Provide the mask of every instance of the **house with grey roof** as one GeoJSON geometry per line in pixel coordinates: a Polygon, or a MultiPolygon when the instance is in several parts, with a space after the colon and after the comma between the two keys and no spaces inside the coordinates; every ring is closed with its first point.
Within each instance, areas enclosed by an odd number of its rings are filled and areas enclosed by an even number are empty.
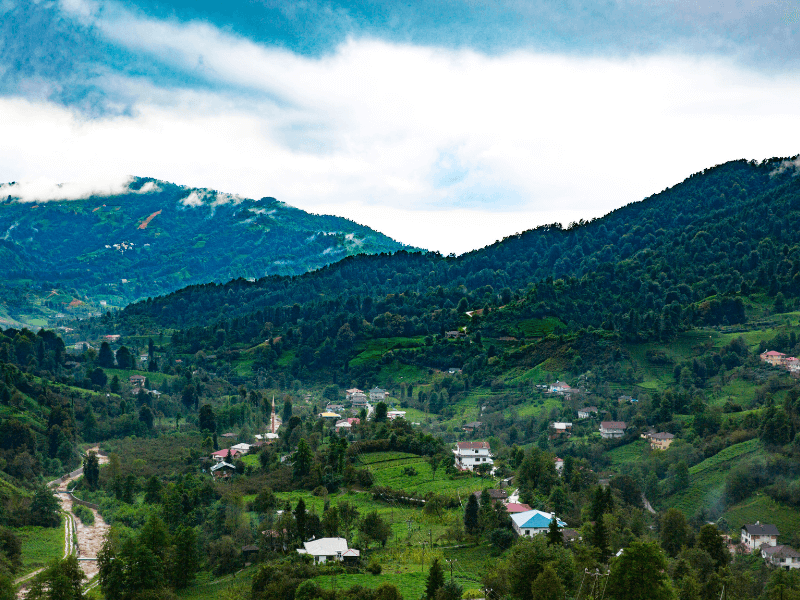
{"type": "Polygon", "coordinates": [[[767,563],[774,567],[780,568],[785,570],[800,569],[800,553],[789,546],[783,545],[778,545],[774,546],[761,546],[761,555],[767,563]]]}
{"type": "Polygon", "coordinates": [[[757,549],[764,545],[773,546],[777,546],[777,538],[780,534],[776,526],[771,524],[762,524],[758,521],[754,524],[746,524],[742,526],[741,533],[741,540],[744,545],[752,551],[757,549]]]}

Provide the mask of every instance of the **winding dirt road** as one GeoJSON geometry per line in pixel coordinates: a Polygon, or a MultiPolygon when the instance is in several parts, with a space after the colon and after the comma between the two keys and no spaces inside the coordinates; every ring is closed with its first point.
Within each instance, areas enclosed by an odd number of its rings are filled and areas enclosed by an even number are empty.
{"type": "MultiPolygon", "coordinates": [[[[72,517],[77,540],[77,556],[84,572],[89,580],[98,573],[98,566],[95,560],[104,542],[109,526],[96,509],[90,509],[96,518],[92,525],[84,525],[78,518],[72,517]]],[[[61,482],[57,488],[62,509],[72,515],[73,501],[69,494],[65,493],[74,481],[82,475],[77,475],[61,482]]],[[[99,454],[99,448],[95,447],[88,450],[97,453],[100,464],[108,464],[108,457],[99,454]]],[[[65,543],[65,555],[69,552],[65,543]]]]}

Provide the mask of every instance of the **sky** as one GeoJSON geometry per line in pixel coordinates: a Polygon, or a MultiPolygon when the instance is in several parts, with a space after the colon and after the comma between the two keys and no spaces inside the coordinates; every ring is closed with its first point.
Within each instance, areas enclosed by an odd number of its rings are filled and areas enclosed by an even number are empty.
{"type": "Polygon", "coordinates": [[[0,0],[0,182],[16,181],[43,200],[68,190],[75,196],[121,189],[133,174],[254,198],[270,196],[307,211],[345,216],[411,245],[457,255],[538,225],[594,218],[663,190],[700,170],[730,160],[796,156],[800,145],[800,0],[761,1],[607,0],[415,0],[397,1],[239,0],[0,0]]]}

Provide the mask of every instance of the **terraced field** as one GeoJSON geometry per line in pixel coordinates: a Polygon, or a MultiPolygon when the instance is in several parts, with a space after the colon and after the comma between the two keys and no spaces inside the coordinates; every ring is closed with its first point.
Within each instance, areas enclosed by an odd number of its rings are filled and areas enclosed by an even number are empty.
{"type": "MultiPolygon", "coordinates": [[[[744,524],[759,521],[776,525],[779,531],[785,534],[792,534],[800,530],[800,513],[797,509],[780,504],[764,494],[758,494],[726,510],[723,515],[728,522],[732,532],[738,532],[744,524]]],[[[778,542],[787,543],[786,539],[781,537],[778,542]]]]}
{"type": "Polygon", "coordinates": [[[760,444],[757,438],[729,447],[689,469],[690,479],[690,485],[686,490],[675,494],[662,502],[663,508],[676,507],[682,511],[688,516],[693,516],[701,507],[710,507],[719,504],[723,496],[726,475],[733,466],[734,462],[761,452],[760,444]]]}

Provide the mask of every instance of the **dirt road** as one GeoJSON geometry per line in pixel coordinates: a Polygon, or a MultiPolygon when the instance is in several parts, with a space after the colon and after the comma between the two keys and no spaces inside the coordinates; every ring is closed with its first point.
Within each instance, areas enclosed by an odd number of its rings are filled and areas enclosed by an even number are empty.
{"type": "MultiPolygon", "coordinates": [[[[73,517],[74,527],[77,539],[77,555],[79,559],[95,559],[103,544],[109,527],[100,514],[94,509],[89,508],[94,514],[95,520],[92,525],[84,525],[78,518],[73,517]]],[[[76,475],[61,482],[58,487],[58,496],[63,510],[72,515],[73,499],[66,492],[80,475],[76,475]]],[[[81,567],[89,579],[98,573],[98,566],[96,560],[80,560],[81,567]]],[[[100,464],[108,463],[108,457],[98,454],[100,464]]],[[[87,451],[99,452],[99,448],[95,447],[87,451]]]]}
{"type": "MultiPolygon", "coordinates": [[[[79,473],[62,481],[55,490],[62,509],[65,513],[64,558],[75,552],[80,560],[81,567],[89,580],[98,573],[99,569],[96,560],[97,555],[101,548],[109,527],[96,510],[90,508],[95,516],[95,523],[90,526],[85,525],[72,513],[73,501],[67,492],[72,483],[83,474],[79,473]],[[77,537],[77,550],[74,542],[77,537]]],[[[17,597],[24,598],[31,580],[43,569],[39,569],[16,580],[14,585],[19,585],[17,597]]],[[[99,454],[99,447],[95,447],[88,450],[97,453],[100,464],[108,463],[108,457],[99,454]]]]}

